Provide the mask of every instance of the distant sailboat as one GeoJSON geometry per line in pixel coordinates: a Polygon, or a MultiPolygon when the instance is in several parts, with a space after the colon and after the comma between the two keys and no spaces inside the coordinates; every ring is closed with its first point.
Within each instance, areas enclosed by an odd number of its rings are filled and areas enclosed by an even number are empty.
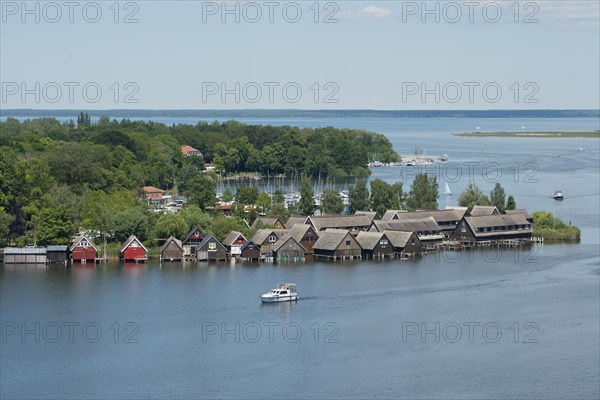
{"type": "Polygon", "coordinates": [[[450,196],[452,195],[450,188],[447,182],[445,184],[445,195],[450,196]]]}

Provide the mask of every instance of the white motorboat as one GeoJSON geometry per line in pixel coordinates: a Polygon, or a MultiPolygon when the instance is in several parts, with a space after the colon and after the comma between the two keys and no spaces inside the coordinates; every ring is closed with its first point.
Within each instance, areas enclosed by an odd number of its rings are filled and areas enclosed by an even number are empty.
{"type": "Polygon", "coordinates": [[[268,303],[281,302],[294,301],[298,300],[298,297],[296,289],[296,285],[292,283],[284,283],[279,285],[279,287],[271,290],[271,291],[260,296],[262,303],[268,303]]]}
{"type": "Polygon", "coordinates": [[[563,193],[560,191],[556,191],[553,197],[556,200],[563,200],[564,198],[563,193]]]}

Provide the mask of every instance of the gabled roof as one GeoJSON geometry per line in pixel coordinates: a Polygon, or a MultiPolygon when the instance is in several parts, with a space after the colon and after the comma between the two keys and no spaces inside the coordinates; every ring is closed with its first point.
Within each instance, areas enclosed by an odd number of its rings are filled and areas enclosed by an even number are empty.
{"type": "Polygon", "coordinates": [[[456,206],[446,206],[445,210],[453,210],[464,211],[464,212],[468,211],[468,207],[456,206]]]}
{"type": "MultiPolygon", "coordinates": [[[[397,220],[416,220],[431,217],[437,222],[456,222],[460,221],[465,214],[467,210],[419,210],[412,212],[407,212],[397,213],[397,220]]],[[[396,219],[391,220],[396,222],[396,219]]]]}
{"type": "Polygon", "coordinates": [[[240,237],[245,241],[247,240],[241,232],[233,231],[225,238],[225,239],[222,244],[226,246],[231,246],[240,237]]]}
{"type": "Polygon", "coordinates": [[[358,232],[360,233],[356,236],[356,240],[363,249],[368,250],[373,250],[380,240],[385,236],[384,232],[358,232]]]}
{"type": "Polygon", "coordinates": [[[253,229],[258,227],[259,225],[263,225],[269,227],[275,227],[275,226],[278,222],[282,225],[285,225],[277,218],[261,217],[257,217],[251,226],[253,229]]]}
{"type": "Polygon", "coordinates": [[[379,233],[385,230],[412,232],[423,232],[427,231],[432,232],[442,230],[433,217],[427,217],[427,218],[408,220],[375,221],[373,223],[379,233]]]}
{"type": "Polygon", "coordinates": [[[147,193],[161,193],[165,192],[164,190],[151,186],[144,186],[143,189],[144,192],[147,193]]]}
{"type": "Polygon", "coordinates": [[[247,247],[252,245],[258,248],[260,248],[260,246],[261,245],[257,244],[251,240],[247,240],[241,247],[241,251],[245,250],[247,247]]]}
{"type": "Polygon", "coordinates": [[[292,241],[295,243],[306,252],[306,249],[296,240],[288,234],[283,237],[279,240],[277,241],[273,247],[273,251],[275,252],[279,251],[282,247],[290,241],[292,241]]]}
{"type": "Polygon", "coordinates": [[[159,251],[161,253],[165,250],[170,243],[175,243],[183,252],[183,249],[182,242],[174,237],[172,236],[170,236],[160,248],[159,251]]]}
{"type": "Polygon", "coordinates": [[[495,215],[499,214],[499,213],[498,209],[494,206],[483,206],[475,205],[472,209],[470,213],[471,216],[486,216],[495,215]]]}
{"type": "Polygon", "coordinates": [[[368,217],[370,221],[373,221],[377,216],[377,212],[375,211],[357,211],[353,214],[356,215],[364,215],[368,217]]]}
{"type": "Polygon", "coordinates": [[[47,246],[47,252],[67,252],[67,246],[65,245],[51,245],[47,246]]]}
{"type": "Polygon", "coordinates": [[[10,248],[10,247],[4,249],[4,254],[7,255],[13,255],[17,254],[22,255],[44,255],[47,253],[47,249],[42,247],[37,247],[15,248],[10,248]]]}
{"type": "Polygon", "coordinates": [[[181,151],[183,155],[185,155],[189,152],[200,152],[200,150],[196,149],[191,146],[187,145],[182,145],[181,147],[181,151]]]}
{"type": "Polygon", "coordinates": [[[291,216],[285,224],[285,225],[287,229],[291,229],[295,224],[305,224],[308,218],[309,217],[301,216],[291,216]]]}
{"type": "Polygon", "coordinates": [[[383,215],[381,219],[382,220],[392,220],[397,214],[407,212],[404,210],[387,210],[383,215]]]}
{"type": "Polygon", "coordinates": [[[520,214],[525,216],[525,218],[531,218],[530,215],[526,209],[516,209],[514,210],[505,210],[505,214],[510,215],[516,215],[520,214]]]}
{"type": "MultiPolygon", "coordinates": [[[[292,228],[288,230],[290,236],[294,238],[297,242],[301,242],[303,238],[310,229],[314,230],[312,226],[313,225],[305,224],[295,224],[292,228]]],[[[320,233],[316,232],[315,233],[318,239],[320,233]]]]}
{"type": "Polygon", "coordinates": [[[369,227],[372,221],[365,215],[328,215],[326,216],[314,216],[310,217],[310,221],[318,232],[330,228],[340,228],[363,227],[369,227]]]}
{"type": "Polygon", "coordinates": [[[70,248],[70,251],[73,251],[79,245],[81,241],[85,239],[90,245],[92,247],[97,251],[98,250],[94,243],[85,236],[77,236],[73,241],[73,242],[70,248]]]}
{"type": "MultiPolygon", "coordinates": [[[[386,236],[394,248],[404,248],[407,244],[414,232],[393,231],[385,230],[384,232],[386,236]]],[[[418,238],[417,236],[417,240],[419,240],[418,238]]]]}
{"type": "Polygon", "coordinates": [[[199,228],[193,228],[184,239],[182,242],[185,243],[189,240],[190,240],[194,233],[197,231],[201,234],[199,235],[205,236],[201,229],[199,228]]]}
{"type": "Polygon", "coordinates": [[[321,232],[318,240],[314,243],[313,249],[318,250],[333,250],[337,249],[343,240],[347,237],[352,238],[350,239],[355,240],[352,236],[349,231],[345,230],[332,229],[321,232]]]}
{"type": "Polygon", "coordinates": [[[531,225],[531,223],[527,220],[523,214],[513,214],[515,215],[499,214],[501,215],[481,216],[468,216],[464,218],[469,225],[472,229],[475,234],[475,228],[500,227],[504,227],[520,225],[531,225]]]}
{"type": "Polygon", "coordinates": [[[258,229],[252,238],[252,242],[259,244],[263,244],[265,240],[267,240],[270,235],[275,234],[276,235],[278,239],[282,237],[287,231],[288,230],[278,229],[258,229]]]}
{"type": "Polygon", "coordinates": [[[223,250],[226,250],[221,242],[220,242],[213,236],[209,236],[211,235],[207,236],[198,244],[194,247],[197,249],[204,247],[205,245],[211,241],[213,241],[219,245],[223,250]]]}
{"type": "Polygon", "coordinates": [[[126,248],[130,246],[132,242],[136,241],[146,252],[148,251],[146,247],[143,244],[135,235],[131,235],[123,244],[120,249],[120,252],[123,252],[126,248]]]}

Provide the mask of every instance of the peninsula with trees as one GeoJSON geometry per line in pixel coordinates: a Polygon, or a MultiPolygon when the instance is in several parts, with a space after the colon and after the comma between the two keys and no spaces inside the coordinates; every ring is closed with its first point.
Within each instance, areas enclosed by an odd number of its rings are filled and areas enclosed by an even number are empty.
{"type": "Polygon", "coordinates": [[[343,218],[363,214],[369,216],[370,222],[362,225],[361,230],[412,230],[418,237],[434,235],[434,247],[450,241],[480,242],[491,236],[473,227],[469,238],[453,232],[463,218],[482,217],[476,221],[501,232],[496,240],[520,240],[533,234],[550,239],[579,240],[578,228],[567,226],[550,215],[516,210],[516,202],[498,183],[488,198],[472,183],[460,197],[461,210],[438,210],[439,184],[435,175],[417,174],[410,188],[404,188],[401,182],[391,184],[379,179],[365,181],[369,174],[368,161],[375,153],[382,162],[398,162],[399,157],[385,136],[367,131],[329,128],[305,129],[241,124],[235,121],[167,126],[159,123],[101,118],[94,124],[85,112],[74,121],[63,123],[51,118],[21,121],[11,118],[0,124],[0,241],[4,246],[49,245],[69,245],[77,235],[87,234],[98,244],[103,243],[103,256],[117,256],[122,243],[143,242],[152,254],[158,254],[160,246],[186,237],[186,233],[199,229],[216,241],[224,241],[234,233],[249,239],[276,220],[281,227],[298,217],[326,216],[336,219],[340,227],[357,227],[343,218]],[[297,179],[299,193],[291,201],[280,187],[273,191],[259,190],[256,184],[237,185],[235,192],[218,190],[219,181],[240,176],[253,179],[277,176],[297,179]],[[347,192],[345,199],[332,188],[324,187],[317,203],[313,185],[317,179],[343,179],[355,176],[356,182],[347,192]],[[409,218],[421,220],[425,230],[409,218]],[[393,220],[387,225],[378,222],[387,218],[393,220]]]}

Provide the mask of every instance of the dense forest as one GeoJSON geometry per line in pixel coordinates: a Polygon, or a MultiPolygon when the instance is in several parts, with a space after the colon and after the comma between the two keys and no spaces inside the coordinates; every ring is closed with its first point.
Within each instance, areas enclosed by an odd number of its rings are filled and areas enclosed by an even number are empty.
{"type": "Polygon", "coordinates": [[[110,233],[112,239],[119,240],[133,232],[144,238],[187,229],[180,216],[157,216],[149,211],[146,204],[139,201],[142,186],[149,185],[187,195],[194,205],[187,210],[186,225],[202,221],[214,225],[214,231],[238,228],[243,229],[245,225],[223,220],[210,220],[203,214],[208,205],[214,204],[215,175],[202,172],[205,163],[212,163],[221,173],[252,172],[328,178],[369,175],[367,163],[374,156],[384,163],[400,159],[384,135],[361,131],[331,128],[303,129],[286,126],[282,127],[247,125],[234,121],[167,126],[159,123],[126,120],[118,121],[102,117],[94,124],[89,115],[81,113],[75,122],[61,123],[52,117],[23,121],[12,118],[0,123],[0,240],[22,238],[22,242],[56,243],[55,238],[65,238],[82,228],[110,233]],[[204,153],[204,157],[182,157],[181,145],[193,146],[204,153]],[[161,225],[170,227],[161,231],[161,225]]]}

